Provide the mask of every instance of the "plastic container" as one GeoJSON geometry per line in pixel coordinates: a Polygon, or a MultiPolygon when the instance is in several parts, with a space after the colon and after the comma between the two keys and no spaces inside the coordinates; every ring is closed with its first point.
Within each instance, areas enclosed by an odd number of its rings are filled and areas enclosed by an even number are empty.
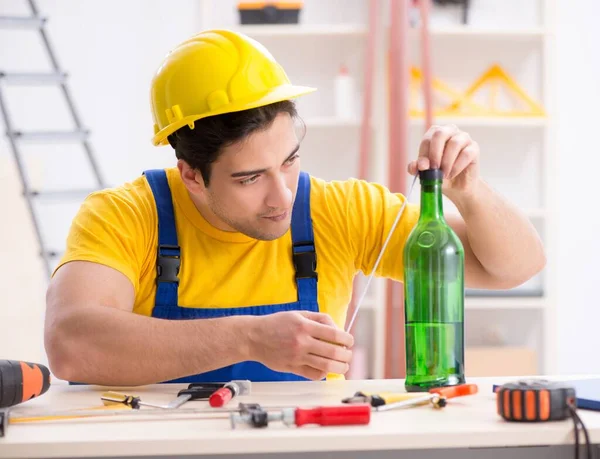
{"type": "Polygon", "coordinates": [[[238,10],[240,14],[240,23],[246,25],[269,24],[295,24],[299,23],[299,14],[303,5],[303,1],[258,1],[254,2],[238,2],[238,10]]]}
{"type": "Polygon", "coordinates": [[[346,66],[342,65],[337,76],[334,78],[334,114],[337,119],[357,119],[356,106],[356,95],[354,78],[350,75],[346,66]]]}

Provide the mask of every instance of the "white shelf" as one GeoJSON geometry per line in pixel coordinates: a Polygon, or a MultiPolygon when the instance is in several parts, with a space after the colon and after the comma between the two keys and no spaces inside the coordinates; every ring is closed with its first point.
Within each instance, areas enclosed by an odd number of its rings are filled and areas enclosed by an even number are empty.
{"type": "MultiPolygon", "coordinates": [[[[273,37],[322,36],[367,36],[367,26],[360,24],[315,24],[311,25],[303,24],[266,24],[264,25],[237,25],[236,30],[253,37],[273,37]]],[[[519,41],[544,38],[545,30],[541,28],[519,29],[489,29],[460,26],[449,27],[429,28],[431,37],[450,38],[459,38],[464,37],[475,38],[511,40],[519,41]]],[[[410,33],[417,36],[420,32],[419,28],[412,28],[410,33]]]]}
{"type": "MultiPolygon", "coordinates": [[[[534,39],[536,40],[544,38],[545,30],[541,28],[513,29],[495,29],[477,28],[466,26],[450,26],[448,27],[430,27],[430,33],[432,37],[451,38],[455,37],[458,38],[463,37],[489,39],[515,40],[518,41],[534,39]]],[[[421,34],[419,28],[410,29],[412,34],[421,34]]]]}
{"type": "Polygon", "coordinates": [[[465,309],[470,310],[491,309],[495,309],[499,310],[508,309],[520,310],[525,309],[544,309],[547,301],[544,297],[516,297],[512,296],[508,297],[477,297],[469,296],[465,298],[465,309]]]}
{"type": "MultiPolygon", "coordinates": [[[[445,117],[434,117],[434,124],[454,124],[460,127],[496,127],[517,128],[544,127],[547,122],[546,118],[538,117],[492,117],[480,116],[476,117],[468,116],[457,116],[445,117]]],[[[411,126],[421,126],[425,123],[423,118],[411,118],[410,122],[411,126]]]]}
{"type": "Polygon", "coordinates": [[[305,24],[291,25],[241,25],[237,26],[237,30],[252,37],[284,37],[313,36],[360,36],[366,34],[366,27],[362,25],[342,24],[304,25],[305,24]]]}

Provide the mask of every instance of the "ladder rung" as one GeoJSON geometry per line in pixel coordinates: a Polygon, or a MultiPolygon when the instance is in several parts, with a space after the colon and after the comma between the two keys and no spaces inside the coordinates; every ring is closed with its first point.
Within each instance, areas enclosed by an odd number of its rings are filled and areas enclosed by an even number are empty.
{"type": "Polygon", "coordinates": [[[8,73],[0,72],[0,77],[2,81],[8,84],[19,85],[45,85],[60,84],[65,82],[67,75],[63,73],[8,73]]]}
{"type": "Polygon", "coordinates": [[[16,140],[27,142],[54,141],[82,141],[87,139],[89,132],[77,130],[75,131],[61,131],[27,132],[14,131],[8,135],[16,140]]]}
{"type": "Polygon", "coordinates": [[[84,198],[98,189],[72,189],[70,190],[42,190],[44,191],[35,190],[29,191],[29,195],[38,199],[54,199],[77,198],[77,197],[84,198]]]}
{"type": "Polygon", "coordinates": [[[13,17],[7,16],[0,16],[0,28],[41,28],[44,24],[47,19],[43,17],[27,16],[17,16],[13,17]]]}

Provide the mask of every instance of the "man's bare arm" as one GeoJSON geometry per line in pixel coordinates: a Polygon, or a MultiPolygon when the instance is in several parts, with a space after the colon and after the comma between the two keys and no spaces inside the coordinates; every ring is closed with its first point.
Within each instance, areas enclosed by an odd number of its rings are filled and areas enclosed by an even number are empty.
{"type": "Polygon", "coordinates": [[[467,197],[457,196],[454,201],[462,215],[450,215],[446,218],[463,243],[465,254],[465,282],[467,287],[489,289],[505,289],[517,287],[539,272],[545,266],[546,260],[543,245],[533,225],[521,211],[492,190],[485,182],[480,181],[474,193],[467,197]]]}
{"type": "Polygon", "coordinates": [[[139,385],[150,384],[208,371],[246,360],[257,360],[278,371],[289,371],[313,379],[320,379],[329,372],[346,373],[351,356],[352,336],[336,329],[328,316],[315,313],[285,312],[262,317],[241,316],[213,319],[189,320],[165,320],[133,314],[134,289],[127,277],[112,268],[90,262],[70,262],[58,270],[48,289],[45,331],[45,344],[51,369],[57,378],[77,382],[111,385],[139,385]]]}
{"type": "Polygon", "coordinates": [[[516,207],[503,198],[481,179],[479,170],[480,152],[479,145],[470,136],[453,125],[446,126],[432,126],[423,137],[419,149],[419,158],[408,165],[408,172],[413,175],[428,169],[441,169],[444,174],[443,192],[458,208],[461,216],[448,216],[447,220],[462,241],[465,251],[465,282],[468,287],[491,289],[505,289],[515,287],[523,283],[542,270],[546,262],[543,246],[535,228],[523,213],[516,207]]]}

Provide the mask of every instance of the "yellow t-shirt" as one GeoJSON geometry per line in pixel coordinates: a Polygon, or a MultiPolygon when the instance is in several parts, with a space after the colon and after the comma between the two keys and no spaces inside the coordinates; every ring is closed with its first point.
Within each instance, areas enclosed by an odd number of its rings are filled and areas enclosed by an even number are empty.
{"type": "MultiPolygon", "coordinates": [[[[175,215],[182,260],[179,277],[179,307],[227,308],[293,302],[297,299],[291,252],[291,231],[275,241],[259,241],[240,233],[222,231],[209,224],[196,209],[181,179],[177,168],[169,168],[167,175],[173,198],[175,215]]],[[[359,270],[369,275],[404,199],[403,195],[390,193],[385,187],[353,179],[329,182],[311,176],[311,212],[317,257],[319,311],[329,314],[337,325],[343,329],[352,292],[353,278],[359,270]]],[[[156,288],[157,212],[152,192],[145,178],[141,176],[135,180],[122,186],[93,193],[85,200],[73,221],[67,241],[66,253],[57,267],[76,259],[95,262],[117,269],[130,280],[135,290],[134,313],[150,316],[153,310],[156,288]]],[[[404,244],[418,217],[418,206],[408,204],[378,267],[376,275],[399,280],[403,277],[402,255],[404,244]]]]}

